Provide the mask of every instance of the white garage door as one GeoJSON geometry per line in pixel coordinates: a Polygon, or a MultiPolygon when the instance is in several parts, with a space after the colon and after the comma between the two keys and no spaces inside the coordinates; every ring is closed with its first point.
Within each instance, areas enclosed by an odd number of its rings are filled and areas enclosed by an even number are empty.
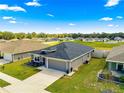
{"type": "Polygon", "coordinates": [[[67,71],[66,68],[66,63],[62,61],[58,61],[50,59],[49,59],[48,63],[48,67],[54,69],[66,72],[67,71]]]}
{"type": "Polygon", "coordinates": [[[12,61],[12,54],[6,53],[4,53],[4,60],[11,61],[12,61]]]}

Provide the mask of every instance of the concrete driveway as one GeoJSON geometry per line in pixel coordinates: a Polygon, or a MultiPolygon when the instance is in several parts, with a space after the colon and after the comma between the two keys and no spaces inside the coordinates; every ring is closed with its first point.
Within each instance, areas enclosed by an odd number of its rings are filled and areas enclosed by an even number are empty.
{"type": "Polygon", "coordinates": [[[23,81],[16,84],[13,84],[9,86],[5,87],[5,89],[11,93],[49,93],[51,92],[45,91],[45,87],[46,88],[54,82],[63,76],[65,73],[60,71],[49,69],[44,69],[44,70],[34,75],[23,81]]]}

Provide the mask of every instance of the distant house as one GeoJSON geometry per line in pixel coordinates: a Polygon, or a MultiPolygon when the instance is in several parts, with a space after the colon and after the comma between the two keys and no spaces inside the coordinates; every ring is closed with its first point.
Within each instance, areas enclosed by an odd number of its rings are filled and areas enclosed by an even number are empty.
{"type": "Polygon", "coordinates": [[[113,48],[111,52],[109,54],[106,60],[108,63],[108,67],[110,71],[115,71],[119,73],[122,72],[123,74],[124,70],[124,45],[121,46],[113,48]]]}
{"type": "Polygon", "coordinates": [[[49,42],[54,41],[60,41],[60,39],[58,38],[50,38],[52,39],[48,39],[49,42]]]}
{"type": "Polygon", "coordinates": [[[19,40],[15,41],[8,42],[2,43],[0,43],[0,54],[3,58],[4,60],[11,61],[16,61],[27,57],[31,57],[30,53],[32,53],[32,52],[46,47],[48,45],[42,44],[42,43],[38,41],[24,40],[19,40]]]}
{"type": "Polygon", "coordinates": [[[103,38],[104,43],[105,42],[110,41],[110,39],[108,38],[103,38]]]}
{"type": "Polygon", "coordinates": [[[94,42],[96,41],[92,38],[84,38],[83,41],[86,42],[94,42]]]}
{"type": "Polygon", "coordinates": [[[121,41],[124,40],[120,37],[115,37],[114,40],[117,41],[121,41]]]}
{"type": "Polygon", "coordinates": [[[65,37],[65,40],[68,41],[72,41],[75,40],[71,37],[65,37]]]}
{"type": "Polygon", "coordinates": [[[35,51],[32,55],[32,63],[35,64],[41,64],[41,66],[43,66],[47,68],[50,68],[60,70],[65,72],[69,72],[68,73],[72,71],[73,70],[77,70],[79,66],[83,64],[83,63],[87,63],[91,58],[92,53],[94,50],[93,48],[86,46],[74,43],[69,42],[65,42],[48,48],[43,49],[39,51],[35,51]]]}

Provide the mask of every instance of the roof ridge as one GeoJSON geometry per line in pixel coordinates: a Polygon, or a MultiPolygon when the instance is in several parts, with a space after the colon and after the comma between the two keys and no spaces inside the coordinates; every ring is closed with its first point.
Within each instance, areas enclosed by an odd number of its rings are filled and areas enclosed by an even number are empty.
{"type": "MultiPolygon", "coordinates": [[[[64,50],[68,58],[70,59],[70,58],[66,50],[65,49],[64,47],[64,50]]],[[[65,46],[67,48],[66,44],[64,43],[65,46]]]]}

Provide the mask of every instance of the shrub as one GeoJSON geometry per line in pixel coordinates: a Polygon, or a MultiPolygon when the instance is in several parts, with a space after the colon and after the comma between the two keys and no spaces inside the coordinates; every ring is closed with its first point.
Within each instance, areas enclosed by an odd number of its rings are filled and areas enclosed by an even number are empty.
{"type": "Polygon", "coordinates": [[[119,79],[119,81],[124,83],[124,76],[121,76],[119,79]]]}

